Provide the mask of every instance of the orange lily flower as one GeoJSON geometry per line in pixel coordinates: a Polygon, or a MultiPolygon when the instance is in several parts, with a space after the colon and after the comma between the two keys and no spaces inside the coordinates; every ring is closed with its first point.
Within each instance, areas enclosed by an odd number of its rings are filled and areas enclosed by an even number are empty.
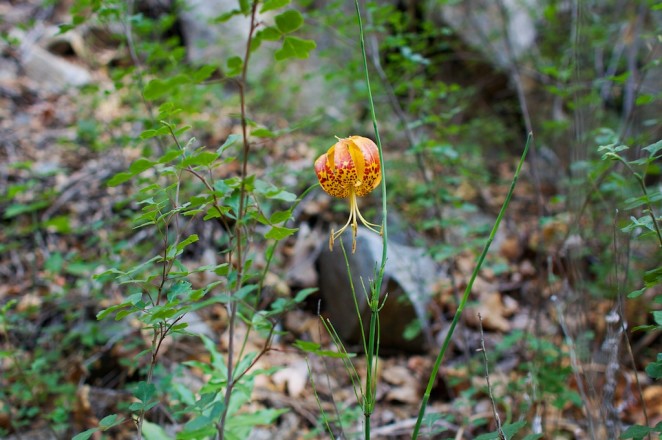
{"type": "Polygon", "coordinates": [[[352,253],[356,248],[356,238],[359,219],[368,229],[381,235],[381,232],[377,230],[380,226],[369,222],[363,218],[358,208],[356,197],[366,195],[376,188],[381,181],[382,175],[378,148],[372,140],[359,136],[352,136],[348,138],[341,139],[315,161],[314,168],[321,186],[323,190],[333,197],[344,198],[349,198],[350,206],[350,214],[347,223],[335,233],[332,229],[330,236],[329,246],[332,251],[334,242],[350,225],[353,233],[353,240],[352,253]]]}

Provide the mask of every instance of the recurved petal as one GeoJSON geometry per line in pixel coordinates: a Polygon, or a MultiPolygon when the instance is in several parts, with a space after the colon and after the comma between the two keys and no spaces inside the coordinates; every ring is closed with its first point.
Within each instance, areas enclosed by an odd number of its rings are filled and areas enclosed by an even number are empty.
{"type": "Polygon", "coordinates": [[[361,151],[363,158],[363,171],[360,176],[361,184],[355,188],[356,196],[365,196],[377,187],[381,181],[382,176],[378,149],[375,143],[371,140],[367,138],[359,136],[353,136],[348,139],[361,151]]]}

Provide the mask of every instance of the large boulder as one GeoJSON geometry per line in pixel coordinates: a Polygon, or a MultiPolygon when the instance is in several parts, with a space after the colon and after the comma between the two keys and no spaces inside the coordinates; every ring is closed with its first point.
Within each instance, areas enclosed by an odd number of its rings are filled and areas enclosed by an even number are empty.
{"type": "MultiPolygon", "coordinates": [[[[442,271],[426,253],[424,249],[408,246],[390,241],[384,279],[380,295],[380,303],[384,302],[380,312],[380,343],[382,348],[411,352],[419,352],[430,346],[431,336],[426,317],[426,310],[436,283],[443,277],[442,271]],[[412,339],[404,337],[405,329],[415,323],[416,319],[422,331],[412,339]]],[[[361,332],[349,280],[345,258],[338,241],[331,252],[326,246],[318,258],[319,286],[323,302],[322,308],[340,337],[345,341],[351,343],[360,343],[361,332]]],[[[351,233],[346,233],[342,239],[346,251],[359,309],[367,336],[370,317],[370,310],[364,288],[369,290],[375,276],[375,269],[380,266],[382,251],[382,237],[364,228],[359,228],[355,254],[351,253],[351,233]]]]}

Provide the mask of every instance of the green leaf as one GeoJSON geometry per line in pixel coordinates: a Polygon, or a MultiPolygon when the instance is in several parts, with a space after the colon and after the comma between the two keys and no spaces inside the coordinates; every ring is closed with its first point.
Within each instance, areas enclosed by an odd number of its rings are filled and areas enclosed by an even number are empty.
{"type": "Polygon", "coordinates": [[[218,157],[218,153],[210,151],[201,151],[185,158],[181,163],[181,167],[198,166],[208,166],[214,162],[218,157]]]}
{"type": "Polygon", "coordinates": [[[658,379],[662,378],[662,361],[656,361],[658,362],[653,362],[647,365],[645,369],[646,373],[652,378],[654,379],[658,379]]]}
{"type": "Polygon", "coordinates": [[[354,357],[357,355],[353,353],[346,353],[338,352],[327,350],[321,350],[321,345],[316,343],[308,341],[298,340],[292,345],[297,348],[305,352],[314,354],[319,356],[333,358],[347,358],[354,357]]]}
{"type": "Polygon", "coordinates": [[[138,383],[138,386],[133,394],[140,402],[135,402],[128,406],[131,411],[148,411],[159,403],[158,400],[153,400],[156,393],[156,388],[153,383],[148,383],[144,381],[138,383]]]}
{"type": "Polygon", "coordinates": [[[143,93],[145,100],[153,100],[163,96],[169,92],[169,88],[168,84],[164,81],[160,79],[153,79],[146,85],[143,93]]]}
{"type": "Polygon", "coordinates": [[[283,211],[279,211],[275,212],[270,216],[269,221],[270,224],[275,224],[284,222],[290,219],[292,215],[292,214],[291,210],[287,210],[283,211]]]}
{"type": "Polygon", "coordinates": [[[310,353],[314,353],[318,351],[321,347],[321,345],[317,343],[311,342],[312,341],[297,340],[293,345],[297,348],[305,352],[310,353]]]}
{"type": "Polygon", "coordinates": [[[287,412],[287,409],[264,409],[251,413],[243,413],[237,414],[228,420],[228,430],[232,431],[233,427],[235,429],[239,427],[253,427],[257,425],[269,425],[281,415],[287,412]]]}
{"type": "Polygon", "coordinates": [[[265,138],[271,138],[275,137],[275,134],[270,130],[266,128],[259,128],[252,131],[251,130],[251,135],[256,137],[265,138]]]}
{"type": "Polygon", "coordinates": [[[129,172],[122,172],[115,174],[113,177],[108,180],[107,185],[113,187],[119,185],[131,179],[136,174],[129,172]]]}
{"type": "Polygon", "coordinates": [[[281,61],[288,58],[294,58],[305,59],[309,57],[309,52],[314,49],[316,46],[315,42],[311,40],[307,40],[291,36],[288,36],[284,39],[282,48],[275,52],[274,56],[277,61],[281,61]]]}
{"type": "Polygon", "coordinates": [[[140,139],[144,140],[159,136],[170,134],[169,133],[168,127],[163,126],[158,129],[152,129],[144,130],[140,135],[140,139]]]}
{"type": "Polygon", "coordinates": [[[213,420],[204,415],[201,415],[189,421],[185,424],[183,429],[177,436],[178,439],[194,439],[203,438],[210,436],[216,432],[216,428],[213,420]]]}
{"type": "Polygon", "coordinates": [[[662,283],[662,266],[651,270],[644,273],[644,283],[646,288],[652,287],[662,283]]]}
{"type": "MultiPolygon", "coordinates": [[[[506,424],[502,426],[503,433],[505,434],[506,438],[510,439],[526,425],[525,421],[515,423],[511,424],[506,424]]],[[[475,437],[475,440],[499,440],[499,435],[498,431],[488,433],[484,434],[475,437]]]]}
{"type": "Polygon", "coordinates": [[[315,287],[312,288],[307,288],[303,289],[297,293],[294,299],[295,304],[296,303],[300,303],[306,299],[309,296],[314,293],[319,289],[315,287]]]}
{"type": "Polygon", "coordinates": [[[626,439],[641,440],[651,432],[653,429],[647,426],[637,425],[632,425],[625,430],[619,437],[619,439],[624,440],[626,439]]]}
{"type": "Polygon", "coordinates": [[[116,186],[129,180],[136,175],[154,166],[155,162],[149,160],[144,158],[139,158],[130,165],[129,170],[125,172],[121,172],[113,176],[108,182],[108,186],[116,186]]]}
{"type": "Polygon", "coordinates": [[[656,155],[661,149],[662,151],[662,140],[643,148],[643,149],[647,151],[648,151],[650,157],[652,157],[656,155]]]}
{"type": "Polygon", "coordinates": [[[183,74],[178,74],[178,75],[165,79],[167,80],[155,79],[151,80],[145,87],[143,95],[146,100],[155,100],[164,96],[177,90],[179,85],[188,84],[192,81],[189,77],[183,74]]]}
{"type": "Polygon", "coordinates": [[[266,0],[262,6],[259,12],[262,13],[272,10],[281,8],[286,5],[290,3],[290,0],[266,0]]]}
{"type": "Polygon", "coordinates": [[[241,11],[237,9],[223,13],[214,19],[214,23],[222,23],[226,22],[235,16],[241,14],[241,11]]]}
{"type": "Polygon", "coordinates": [[[303,24],[303,17],[299,11],[293,10],[289,10],[280,14],[275,17],[275,23],[278,30],[284,34],[290,33],[295,31],[300,28],[303,24]]]}
{"type": "Polygon", "coordinates": [[[158,163],[161,164],[167,163],[177,158],[183,154],[185,150],[179,149],[171,149],[165,153],[159,158],[158,163]]]}
{"type": "Polygon", "coordinates": [[[34,212],[47,206],[51,204],[46,200],[25,204],[13,204],[8,207],[7,208],[4,215],[4,218],[7,219],[26,213],[34,212]]]}
{"type": "Polygon", "coordinates": [[[60,215],[62,216],[57,216],[50,219],[43,223],[44,227],[52,231],[59,233],[69,233],[72,229],[70,225],[70,220],[69,216],[65,215],[60,215]]]}
{"type": "Polygon", "coordinates": [[[78,434],[73,437],[72,436],[72,440],[86,440],[93,436],[92,435],[101,430],[98,428],[92,428],[78,434]]]}
{"type": "Polygon", "coordinates": [[[274,226],[265,234],[265,238],[270,239],[281,240],[295,233],[299,228],[290,228],[274,226]]]}
{"type": "Polygon", "coordinates": [[[237,56],[233,56],[227,60],[227,73],[226,71],[227,76],[234,76],[238,75],[242,72],[243,66],[243,61],[241,57],[237,56]]]}
{"type": "Polygon", "coordinates": [[[217,149],[217,153],[220,155],[218,156],[222,155],[225,150],[236,143],[237,141],[241,139],[241,136],[237,134],[233,134],[229,135],[225,142],[217,149]]]}
{"type": "Polygon", "coordinates": [[[245,14],[243,15],[247,15],[250,13],[251,9],[251,1],[249,0],[239,0],[239,2],[241,13],[245,14]]]}
{"type": "Polygon", "coordinates": [[[637,97],[635,103],[637,105],[644,105],[649,104],[655,101],[655,95],[651,94],[642,94],[638,96],[637,97]]]}
{"type": "Polygon", "coordinates": [[[655,323],[659,326],[662,326],[662,310],[657,310],[652,312],[655,323]]]}
{"type": "Polygon", "coordinates": [[[103,418],[99,423],[99,427],[103,430],[106,430],[118,425],[124,422],[125,419],[116,414],[112,414],[103,418]]]}
{"type": "Polygon", "coordinates": [[[152,383],[148,383],[144,381],[139,382],[135,391],[133,395],[141,402],[145,404],[153,399],[156,393],[156,386],[152,383]]]}
{"type": "Polygon", "coordinates": [[[130,306],[126,303],[121,303],[123,304],[119,304],[111,306],[99,312],[98,312],[96,316],[97,320],[102,320],[110,314],[116,311],[130,306]]]}
{"type": "Polygon", "coordinates": [[[209,65],[204,65],[200,67],[197,71],[192,74],[192,78],[194,82],[199,83],[205,80],[211,76],[214,72],[216,70],[216,66],[211,64],[207,64],[209,65]]]}
{"type": "Polygon", "coordinates": [[[142,433],[145,439],[146,440],[171,440],[172,438],[166,433],[164,429],[157,425],[146,420],[143,420],[142,433]]]}
{"type": "Polygon", "coordinates": [[[255,181],[255,191],[259,194],[263,195],[269,199],[280,200],[287,202],[293,202],[297,199],[296,195],[287,191],[280,189],[274,185],[265,181],[259,179],[255,181]]]}
{"type": "Polygon", "coordinates": [[[156,162],[152,162],[151,160],[141,157],[140,159],[136,159],[129,167],[129,171],[135,174],[141,173],[146,170],[152,168],[156,162]]]}
{"type": "Polygon", "coordinates": [[[278,29],[272,26],[268,26],[260,30],[257,34],[262,39],[268,41],[278,41],[283,35],[278,29]]]}
{"type": "Polygon", "coordinates": [[[642,295],[645,292],[646,288],[642,288],[634,291],[628,294],[627,296],[629,299],[633,299],[638,297],[642,295]]]}

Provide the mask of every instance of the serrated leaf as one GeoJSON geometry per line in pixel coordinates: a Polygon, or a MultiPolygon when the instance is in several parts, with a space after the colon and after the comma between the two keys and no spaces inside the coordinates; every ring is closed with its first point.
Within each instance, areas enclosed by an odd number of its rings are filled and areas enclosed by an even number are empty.
{"type": "Polygon", "coordinates": [[[299,11],[295,10],[289,10],[280,14],[275,17],[275,23],[278,30],[284,34],[290,33],[295,31],[300,28],[303,24],[303,17],[299,11]]]}
{"type": "Polygon", "coordinates": [[[259,13],[263,13],[272,10],[281,8],[286,5],[290,3],[290,0],[266,0],[262,6],[259,13]]]}
{"type": "Polygon", "coordinates": [[[265,238],[270,239],[281,240],[288,237],[296,232],[299,228],[290,228],[274,226],[265,234],[265,238]]]}
{"type": "Polygon", "coordinates": [[[295,58],[304,59],[308,58],[311,50],[315,49],[316,43],[311,40],[307,40],[291,36],[288,36],[284,39],[282,48],[275,52],[274,56],[277,61],[281,61],[288,58],[295,58]]]}

